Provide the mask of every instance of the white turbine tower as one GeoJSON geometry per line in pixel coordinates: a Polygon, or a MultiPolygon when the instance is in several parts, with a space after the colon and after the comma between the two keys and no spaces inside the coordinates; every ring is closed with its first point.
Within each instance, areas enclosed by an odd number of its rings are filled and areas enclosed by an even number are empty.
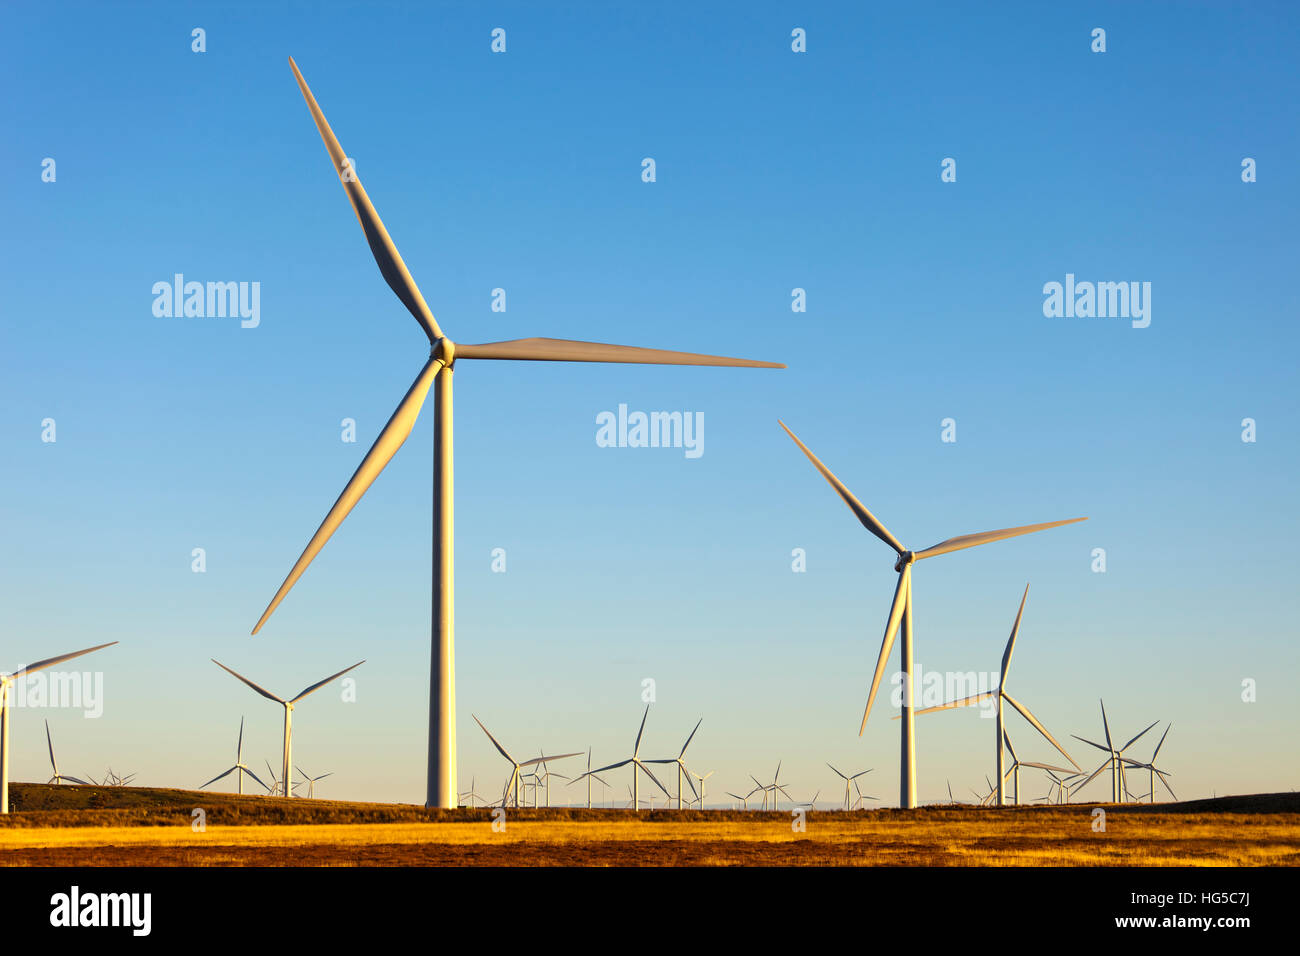
{"type": "Polygon", "coordinates": [[[52,738],[50,732],[48,718],[45,721],[45,727],[47,734],[47,741],[53,772],[53,777],[47,782],[50,784],[59,785],[66,781],[70,781],[77,784],[88,785],[86,781],[73,777],[65,775],[61,775],[58,769],[52,742],[52,738]]]}
{"type": "Polygon", "coordinates": [[[900,778],[900,807],[913,808],[917,806],[912,674],[913,670],[913,620],[911,590],[912,563],[922,559],[1084,520],[1079,518],[964,535],[948,539],[920,552],[906,550],[872,513],[865,508],[839,480],[781,421],[781,426],[790,436],[868,530],[895,551],[897,558],[893,568],[899,576],[859,733],[864,731],[874,698],[882,679],[900,623],[903,636],[901,672],[905,675],[903,683],[900,778]]]}
{"type": "Polygon", "coordinates": [[[476,345],[458,345],[444,335],[333,132],[292,58],[290,66],[384,279],[420,325],[429,340],[430,355],[409,390],[280,587],[252,632],[256,634],[290,589],[408,437],[431,388],[435,393],[433,507],[433,598],[431,688],[426,805],[447,808],[456,805],[454,663],[453,488],[452,375],[456,360],[552,361],[784,368],[781,364],[688,353],[545,338],[532,338],[476,345]]]}
{"type": "Polygon", "coordinates": [[[260,695],[281,705],[284,711],[282,783],[285,797],[291,796],[290,785],[292,774],[291,750],[292,746],[292,714],[298,701],[364,663],[364,659],[353,665],[307,687],[293,698],[286,700],[270,692],[212,658],[214,663],[244,683],[260,695]]]}
{"type": "Polygon", "coordinates": [[[705,788],[705,781],[715,773],[714,769],[703,775],[692,773],[691,775],[698,785],[698,794],[695,802],[701,811],[705,810],[704,801],[706,795],[705,788]]]}
{"type": "Polygon", "coordinates": [[[1155,764],[1166,737],[1172,727],[1172,723],[1169,723],[1157,746],[1150,761],[1143,763],[1124,757],[1125,762],[1136,768],[1148,770],[1150,775],[1149,784],[1149,796],[1151,804],[1155,802],[1155,782],[1157,777],[1176,802],[1177,798],[1166,778],[1172,776],[1170,772],[1160,770],[1155,764]]]}
{"type": "Polygon", "coordinates": [[[242,762],[242,735],[244,727],[244,720],[242,716],[237,744],[237,757],[236,762],[233,766],[204,784],[197,789],[202,790],[232,773],[237,773],[237,793],[243,796],[243,774],[247,773],[266,789],[266,784],[242,762]]]}
{"type": "Polygon", "coordinates": [[[843,801],[843,810],[847,811],[851,809],[851,800],[850,791],[852,783],[859,777],[867,773],[872,772],[873,768],[859,772],[850,776],[843,773],[827,762],[827,766],[840,777],[845,781],[845,787],[843,801]]]}
{"type": "Polygon", "coordinates": [[[512,765],[512,771],[504,789],[501,806],[506,806],[506,797],[512,794],[515,808],[520,808],[520,792],[521,768],[528,767],[543,763],[547,760],[556,760],[579,755],[579,751],[550,757],[543,756],[522,762],[516,761],[475,715],[471,715],[475,721],[489,738],[498,751],[512,765]]]}
{"type": "Polygon", "coordinates": [[[671,795],[639,756],[639,749],[649,709],[647,705],[636,739],[632,756],[622,761],[599,768],[591,773],[597,774],[629,765],[632,765],[632,806],[635,812],[639,812],[640,807],[638,770],[643,771],[664,793],[671,800],[671,795]]]}
{"type": "MultiPolygon", "coordinates": [[[[1004,703],[1008,703],[1039,731],[1073,765],[1076,772],[1081,770],[1069,753],[1062,747],[1025,705],[1021,704],[1006,691],[1010,662],[1022,620],[1029,588],[1027,583],[1002,659],[998,688],[969,697],[916,711],[917,716],[948,709],[973,705],[989,697],[997,697],[995,741],[997,772],[997,806],[1005,805],[1005,780],[1009,771],[1005,768],[1004,753],[1004,742],[1009,746],[1009,739],[1005,731],[1004,703]]],[[[1024,766],[1040,766],[1025,762],[1024,766]]],[[[1018,773],[1015,779],[1018,787],[1018,773]]]]}
{"type": "Polygon", "coordinates": [[[12,673],[0,672],[0,813],[8,814],[9,751],[9,717],[11,688],[16,679],[118,643],[114,641],[81,650],[49,658],[32,663],[12,673]]]}
{"type": "Polygon", "coordinates": [[[684,762],[684,755],[702,721],[701,717],[686,740],[677,758],[667,758],[644,761],[649,764],[675,764],[677,773],[677,809],[683,809],[682,784],[684,774],[692,792],[698,799],[699,793],[690,777],[690,773],[684,762]]]}

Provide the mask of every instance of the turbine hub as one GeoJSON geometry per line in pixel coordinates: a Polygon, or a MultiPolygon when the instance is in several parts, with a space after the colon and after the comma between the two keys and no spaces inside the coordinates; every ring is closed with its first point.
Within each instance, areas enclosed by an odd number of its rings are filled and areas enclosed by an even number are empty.
{"type": "Polygon", "coordinates": [[[903,568],[914,562],[915,558],[913,551],[908,550],[901,553],[896,562],[894,569],[897,572],[901,572],[903,568]]]}
{"type": "Polygon", "coordinates": [[[436,340],[433,345],[431,355],[442,362],[446,367],[450,367],[454,361],[455,353],[455,344],[448,338],[444,336],[436,340]]]}

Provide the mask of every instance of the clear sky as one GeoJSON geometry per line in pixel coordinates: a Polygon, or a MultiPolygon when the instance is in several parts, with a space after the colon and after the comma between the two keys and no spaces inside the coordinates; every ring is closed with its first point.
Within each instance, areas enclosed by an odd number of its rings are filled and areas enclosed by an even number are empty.
{"type": "MultiPolygon", "coordinates": [[[[1123,740],[1151,722],[1173,728],[1161,756],[1180,797],[1294,788],[1297,705],[1297,182],[1300,14],[1289,4],[879,6],[772,4],[296,4],[283,11],[251,3],[11,7],[0,42],[0,172],[6,182],[0,275],[0,668],[106,640],[123,642],[84,663],[104,672],[105,713],[14,711],[12,777],[48,777],[41,719],[49,716],[64,773],[139,772],[138,783],[194,787],[231,763],[240,715],[247,716],[246,757],[279,765],[280,713],[209,662],[213,656],[285,696],[363,657],[352,704],[331,688],[300,705],[294,756],[331,797],[420,802],[424,795],[429,653],[431,412],[256,639],[248,632],[428,355],[425,337],[381,279],[286,62],[294,55],[444,330],[461,343],[546,335],[785,361],[788,371],[463,362],[456,377],[457,687],[461,788],[493,794],[505,766],[470,718],[474,712],[520,757],[592,747],[598,764],[627,757],[642,711],[642,680],[656,681],[643,755],[673,756],[697,719],[705,719],[688,755],[718,798],[777,765],[797,800],[839,794],[826,763],[873,771],[869,793],[897,800],[898,731],[883,691],[864,736],[856,733],[895,579],[890,551],[861,527],[776,424],[782,418],[911,549],[957,534],[1088,514],[1089,522],[922,562],[915,574],[917,664],[925,671],[995,671],[1023,588],[1033,583],[1009,686],[1090,770],[1101,757],[1067,735],[1100,736],[1099,697],[1123,740]],[[619,408],[702,413],[705,450],[597,447],[596,416],[619,408]],[[259,282],[260,320],[155,317],[153,283],[186,280],[259,282]],[[1150,320],[1045,317],[1043,285],[1076,280],[1150,283],[1150,320]],[[793,28],[806,29],[807,53],[791,51],[793,28]],[[357,443],[341,441],[343,418],[356,419],[357,443]],[[505,548],[507,572],[492,573],[492,549],[505,548]]],[[[917,756],[922,800],[965,793],[992,772],[992,725],[970,710],[920,718],[917,756]]],[[[1008,724],[1023,758],[1051,761],[1052,749],[1016,716],[1008,724]]]]}

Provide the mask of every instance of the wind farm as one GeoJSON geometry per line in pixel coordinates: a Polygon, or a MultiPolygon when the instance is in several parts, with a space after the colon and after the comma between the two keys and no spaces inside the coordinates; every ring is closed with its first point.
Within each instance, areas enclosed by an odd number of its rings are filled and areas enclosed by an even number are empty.
{"type": "Polygon", "coordinates": [[[1016,19],[990,56],[907,9],[880,23],[848,10],[840,32],[755,15],[707,50],[716,14],[685,9],[638,24],[602,7],[564,29],[541,4],[502,13],[503,27],[401,5],[381,14],[320,17],[313,27],[273,9],[256,30],[213,30],[206,49],[150,49],[162,28],[94,12],[87,30],[123,43],[144,80],[122,84],[116,61],[22,13],[9,59],[38,82],[15,103],[6,339],[3,652],[18,670],[0,673],[0,858],[11,867],[450,866],[1267,867],[1300,865],[1300,796],[1284,747],[1296,734],[1292,498],[1300,445],[1288,439],[1295,395],[1288,241],[1284,72],[1264,41],[1296,32],[1211,23],[1188,46],[1233,39],[1211,65],[1161,44],[1161,19],[1141,10],[1112,29],[1113,53],[1089,50],[1060,11],[1016,19]],[[1103,142],[1062,150],[1078,115],[1099,115],[1144,158],[1181,143],[1177,176],[1119,162],[1103,142]],[[1169,77],[1203,84],[1208,106],[1167,110],[1169,77]],[[150,171],[121,149],[143,130],[168,146],[150,171]],[[1257,89],[1246,119],[1214,90],[1257,89]]]}

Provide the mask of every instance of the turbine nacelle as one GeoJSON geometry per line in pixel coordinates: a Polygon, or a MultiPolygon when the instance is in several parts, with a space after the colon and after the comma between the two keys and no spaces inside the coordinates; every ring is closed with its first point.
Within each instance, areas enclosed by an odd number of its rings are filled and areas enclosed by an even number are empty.
{"type": "Polygon", "coordinates": [[[912,564],[916,559],[915,555],[911,550],[906,550],[900,553],[894,567],[895,572],[901,573],[904,568],[912,564]]]}

